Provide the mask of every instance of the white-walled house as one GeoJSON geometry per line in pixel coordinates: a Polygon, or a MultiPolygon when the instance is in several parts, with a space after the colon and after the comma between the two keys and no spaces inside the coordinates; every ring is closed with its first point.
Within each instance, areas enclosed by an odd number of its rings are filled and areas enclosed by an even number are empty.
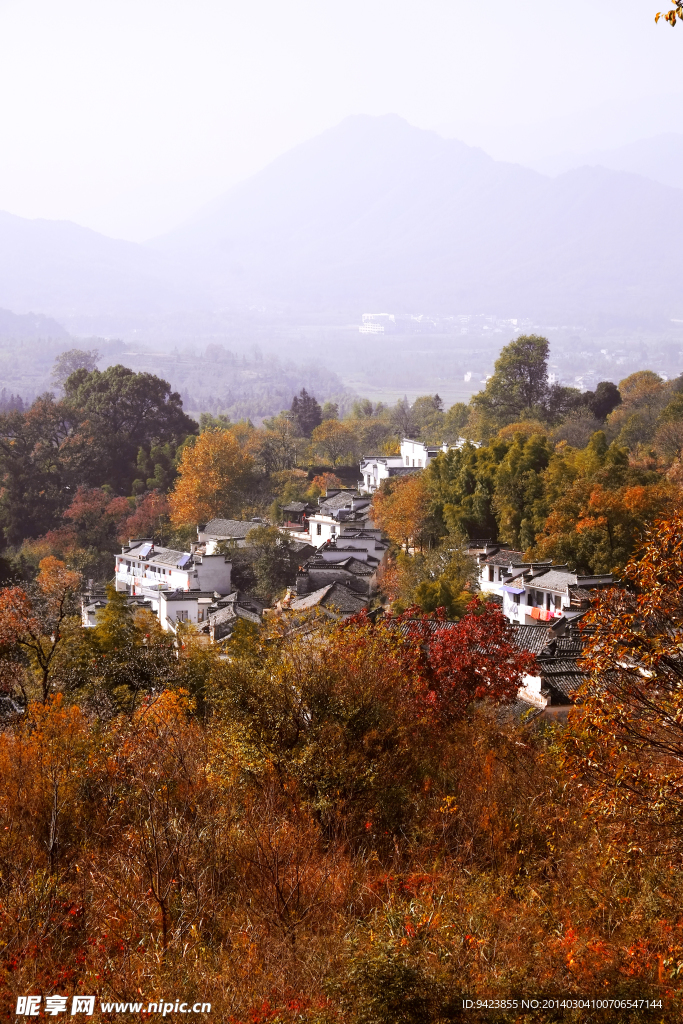
{"type": "Polygon", "coordinates": [[[362,477],[361,492],[367,494],[372,494],[377,490],[383,481],[393,476],[402,475],[407,472],[402,454],[388,456],[380,455],[367,456],[360,461],[360,472],[362,477]]]}
{"type": "Polygon", "coordinates": [[[140,597],[150,602],[151,610],[158,615],[163,629],[175,628],[171,624],[177,621],[187,621],[195,624],[203,622],[202,605],[210,605],[216,594],[227,595],[231,593],[231,563],[224,555],[189,553],[158,546],[150,540],[135,539],[123,548],[121,554],[116,556],[115,583],[117,591],[140,597]]]}
{"type": "Polygon", "coordinates": [[[596,576],[581,575],[568,571],[566,566],[543,566],[535,565],[516,570],[500,587],[503,598],[503,612],[510,622],[529,625],[539,622],[548,622],[572,612],[585,609],[596,595],[596,591],[612,586],[614,582],[611,574],[596,576]]]}
{"type": "Polygon", "coordinates": [[[318,549],[329,541],[334,541],[346,531],[363,529],[369,525],[370,498],[353,490],[336,489],[327,491],[325,497],[319,497],[318,508],[307,516],[305,533],[297,524],[295,530],[284,526],[283,530],[300,541],[308,542],[318,549]]]}
{"type": "MultiPolygon", "coordinates": [[[[479,574],[478,581],[479,589],[484,593],[498,593],[503,582],[510,577],[513,572],[521,567],[528,567],[529,563],[525,561],[523,552],[502,548],[498,545],[494,545],[485,549],[483,554],[478,557],[479,574]]],[[[550,566],[551,562],[539,563],[550,566]]]]}
{"type": "Polygon", "coordinates": [[[462,437],[452,444],[444,442],[440,445],[431,445],[409,438],[402,438],[400,453],[388,456],[382,455],[365,456],[361,461],[360,470],[363,479],[360,489],[363,493],[373,494],[384,480],[426,468],[438,455],[453,449],[461,449],[467,442],[479,447],[479,442],[469,442],[462,437]]]}
{"type": "Polygon", "coordinates": [[[204,624],[208,619],[211,606],[215,604],[215,595],[213,591],[171,591],[159,593],[159,617],[160,623],[165,630],[175,631],[178,623],[187,623],[200,626],[204,624]]]}
{"type": "Polygon", "coordinates": [[[569,571],[567,565],[553,565],[551,561],[531,562],[525,560],[523,553],[491,544],[478,557],[479,576],[478,581],[480,591],[502,597],[502,611],[512,624],[531,625],[554,620],[585,607],[595,595],[596,590],[613,585],[612,575],[586,576],[569,571]]]}

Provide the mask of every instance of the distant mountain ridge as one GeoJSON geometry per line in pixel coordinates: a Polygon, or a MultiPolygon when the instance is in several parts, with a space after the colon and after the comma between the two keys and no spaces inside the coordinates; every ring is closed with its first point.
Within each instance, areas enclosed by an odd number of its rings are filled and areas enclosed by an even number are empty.
{"type": "Polygon", "coordinates": [[[638,177],[601,168],[581,168],[552,179],[527,168],[493,160],[482,151],[410,126],[399,118],[357,116],[294,149],[228,193],[192,221],[152,244],[200,268],[219,303],[235,299],[278,303],[289,308],[331,308],[445,312],[494,310],[506,315],[683,315],[683,285],[672,278],[671,268],[678,259],[683,222],[678,190],[638,177]]]}
{"type": "Polygon", "coordinates": [[[683,188],[683,133],[664,133],[610,149],[593,150],[582,153],[567,153],[529,162],[528,166],[544,174],[557,175],[582,166],[600,166],[611,170],[640,175],[662,184],[677,188],[683,188]]]}
{"type": "MultiPolygon", "coordinates": [[[[91,313],[113,312],[134,315],[164,312],[197,304],[199,291],[188,279],[184,271],[174,267],[163,254],[136,243],[113,239],[68,221],[30,220],[0,211],[0,305],[19,313],[37,312],[60,317],[74,312],[91,313]]],[[[202,306],[210,300],[204,295],[199,301],[202,306]]]]}
{"type": "Polygon", "coordinates": [[[353,321],[363,311],[454,313],[494,312],[502,316],[555,317],[568,324],[593,315],[683,317],[683,284],[675,273],[683,234],[681,190],[632,174],[600,167],[580,167],[552,179],[526,167],[494,160],[481,150],[411,126],[395,115],[376,117],[357,115],[290,151],[169,234],[143,245],[115,240],[66,222],[32,221],[0,213],[0,306],[67,318],[71,313],[137,317],[161,316],[257,307],[296,316],[341,311],[353,321]]]}

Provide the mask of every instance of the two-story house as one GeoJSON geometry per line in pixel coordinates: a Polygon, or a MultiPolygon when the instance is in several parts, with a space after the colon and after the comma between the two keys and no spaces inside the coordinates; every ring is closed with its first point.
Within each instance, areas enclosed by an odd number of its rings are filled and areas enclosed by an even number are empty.
{"type": "Polygon", "coordinates": [[[115,558],[115,585],[117,590],[149,602],[150,609],[157,615],[164,630],[174,628],[173,624],[180,621],[202,623],[216,595],[228,595],[231,591],[231,563],[224,555],[185,552],[156,545],[150,539],[132,539],[115,558]]]}
{"type": "Polygon", "coordinates": [[[462,437],[452,444],[444,442],[440,445],[432,445],[409,438],[402,438],[399,455],[375,455],[365,456],[360,463],[360,471],[362,478],[360,489],[362,493],[373,494],[384,480],[424,469],[440,454],[453,449],[459,449],[469,442],[478,447],[480,442],[470,442],[462,437]]]}
{"type": "Polygon", "coordinates": [[[479,588],[483,593],[494,594],[502,598],[502,610],[511,623],[531,625],[535,622],[546,622],[575,614],[586,608],[597,590],[614,585],[612,575],[589,576],[570,572],[567,565],[553,565],[551,561],[527,561],[523,553],[495,544],[487,543],[477,555],[479,588]]]}
{"type": "Polygon", "coordinates": [[[569,618],[583,614],[598,591],[613,586],[614,582],[612,575],[583,575],[569,571],[566,565],[554,566],[532,564],[525,567],[514,569],[501,585],[499,591],[503,598],[503,612],[510,622],[526,624],[537,622],[547,622],[562,617],[569,618]]]}
{"type": "Polygon", "coordinates": [[[370,499],[353,490],[338,489],[327,491],[326,496],[320,497],[317,509],[307,517],[308,532],[303,533],[299,530],[289,530],[290,534],[298,539],[306,540],[318,548],[347,531],[362,529],[369,525],[370,499]]]}

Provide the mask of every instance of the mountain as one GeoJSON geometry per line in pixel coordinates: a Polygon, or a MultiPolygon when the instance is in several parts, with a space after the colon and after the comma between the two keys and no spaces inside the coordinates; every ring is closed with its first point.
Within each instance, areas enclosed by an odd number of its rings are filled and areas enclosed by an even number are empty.
{"type": "Polygon", "coordinates": [[[55,339],[68,339],[69,335],[63,326],[54,319],[38,314],[16,314],[8,310],[0,308],[0,340],[55,339]]]}
{"type": "Polygon", "coordinates": [[[112,312],[119,314],[148,314],[186,307],[198,301],[197,290],[189,284],[187,274],[181,272],[161,253],[134,243],[112,239],[67,221],[31,220],[0,212],[0,306],[19,311],[35,311],[61,316],[77,312],[82,314],[112,312]]]}
{"type": "Polygon", "coordinates": [[[567,153],[530,162],[529,166],[544,174],[557,175],[582,166],[599,166],[617,171],[641,175],[654,181],[670,186],[681,187],[681,168],[683,164],[683,134],[666,133],[610,149],[598,149],[582,153],[567,153]]]}
{"type": "Polygon", "coordinates": [[[355,116],[289,152],[211,205],[190,222],[152,244],[202,274],[218,305],[240,302],[260,303],[294,312],[306,310],[471,312],[492,311],[511,316],[680,316],[683,312],[683,285],[671,271],[677,264],[683,230],[681,191],[638,176],[597,167],[581,167],[553,179],[528,168],[494,160],[480,150],[411,126],[396,116],[355,116]]]}
{"type": "Polygon", "coordinates": [[[683,283],[676,273],[683,230],[682,191],[634,173],[597,166],[576,168],[553,178],[521,165],[494,160],[480,149],[413,127],[394,115],[379,117],[355,116],[285,154],[168,235],[143,245],[112,239],[65,221],[29,220],[0,213],[0,307],[55,316],[72,330],[85,322],[127,323],[131,330],[144,321],[160,323],[166,335],[171,318],[183,325],[184,336],[200,335],[200,323],[262,309],[298,322],[322,322],[331,313],[352,322],[364,311],[448,314],[485,312],[568,324],[602,314],[608,318],[683,318],[683,283]]]}

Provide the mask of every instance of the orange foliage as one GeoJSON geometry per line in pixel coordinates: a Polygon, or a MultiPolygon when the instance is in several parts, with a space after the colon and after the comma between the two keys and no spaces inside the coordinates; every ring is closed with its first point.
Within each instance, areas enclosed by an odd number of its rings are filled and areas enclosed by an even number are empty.
{"type": "MultiPolygon", "coordinates": [[[[462,1016],[462,999],[557,998],[663,999],[663,1009],[642,1019],[680,1018],[683,965],[681,842],[673,831],[647,861],[633,843],[623,845],[623,826],[584,815],[587,789],[563,769],[556,735],[506,725],[470,705],[465,715],[439,715],[450,686],[467,686],[474,696],[483,684],[475,652],[487,646],[489,671],[509,671],[505,634],[491,609],[448,637],[429,641],[423,619],[375,625],[366,619],[270,637],[241,660],[222,661],[216,671],[213,714],[202,723],[186,693],[161,692],[129,715],[102,722],[60,697],[30,707],[22,722],[0,732],[0,1000],[5,1016],[13,1015],[18,996],[87,994],[96,995],[95,1020],[107,1020],[99,1000],[148,1004],[162,998],[212,1003],[211,1018],[235,1024],[439,1023],[462,1016]]],[[[648,579],[662,585],[679,569],[651,558],[648,579]]],[[[476,1024],[491,1020],[491,1011],[473,1008],[466,1016],[476,1024]]]]}
{"type": "Polygon", "coordinates": [[[680,501],[679,490],[672,484],[665,480],[658,483],[609,489],[602,485],[579,479],[558,501],[545,522],[543,532],[536,537],[535,557],[550,557],[560,562],[565,561],[585,572],[611,572],[627,560],[640,534],[662,511],[680,501]]]}
{"type": "Polygon", "coordinates": [[[253,464],[251,456],[244,452],[231,431],[219,428],[211,428],[204,431],[194,443],[184,447],[179,467],[179,478],[169,500],[172,523],[176,526],[194,525],[200,522],[206,522],[216,517],[233,515],[238,511],[243,491],[249,479],[253,464]]]}
{"type": "Polygon", "coordinates": [[[66,568],[65,564],[51,555],[41,560],[34,590],[30,595],[21,587],[4,588],[0,589],[0,643],[5,649],[0,662],[16,665],[18,652],[27,656],[37,675],[43,701],[47,700],[51,685],[51,674],[56,654],[63,640],[62,628],[65,620],[74,611],[73,603],[83,581],[80,574],[66,568]]]}
{"type": "Polygon", "coordinates": [[[430,497],[423,474],[415,474],[393,480],[389,484],[385,484],[373,495],[372,514],[374,523],[388,535],[393,541],[406,547],[412,544],[418,545],[428,520],[430,504],[430,497]]]}

